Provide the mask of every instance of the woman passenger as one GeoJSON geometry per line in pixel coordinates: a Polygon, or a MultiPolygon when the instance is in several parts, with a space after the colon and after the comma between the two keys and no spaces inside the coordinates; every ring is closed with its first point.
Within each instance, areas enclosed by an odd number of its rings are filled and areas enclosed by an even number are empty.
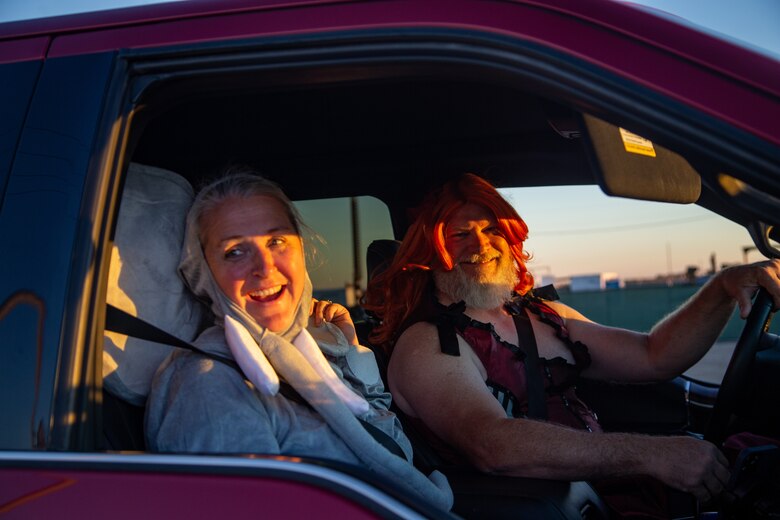
{"type": "Polygon", "coordinates": [[[318,457],[362,465],[392,479],[444,509],[450,509],[452,497],[445,479],[437,474],[427,479],[411,466],[411,448],[397,418],[389,411],[390,395],[384,390],[372,352],[358,344],[354,326],[347,310],[336,303],[312,300],[312,287],[305,267],[302,219],[279,187],[249,170],[229,173],[200,190],[188,215],[180,272],[193,293],[211,307],[216,321],[193,342],[202,353],[181,350],[171,355],[156,373],[147,407],[146,437],[149,450],[164,452],[226,453],[260,453],[318,457]]]}

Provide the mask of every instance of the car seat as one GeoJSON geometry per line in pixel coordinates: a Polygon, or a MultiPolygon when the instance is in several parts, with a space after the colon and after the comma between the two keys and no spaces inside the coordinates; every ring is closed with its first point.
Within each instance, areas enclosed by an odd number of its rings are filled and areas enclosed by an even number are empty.
{"type": "MultiPolygon", "coordinates": [[[[207,311],[186,288],[177,272],[186,218],[194,196],[191,184],[179,174],[159,168],[132,163],[128,168],[121,199],[110,263],[107,293],[107,303],[162,329],[186,341],[192,340],[198,333],[207,311]]],[[[117,450],[143,450],[143,417],[144,407],[156,369],[174,347],[106,330],[103,347],[103,410],[104,440],[107,448],[117,450]]]]}

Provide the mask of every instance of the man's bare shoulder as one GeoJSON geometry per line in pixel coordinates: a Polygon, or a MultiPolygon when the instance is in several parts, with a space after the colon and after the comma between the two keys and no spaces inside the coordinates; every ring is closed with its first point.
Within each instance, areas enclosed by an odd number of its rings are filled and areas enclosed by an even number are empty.
{"type": "Polygon", "coordinates": [[[406,330],[399,339],[391,357],[388,373],[390,388],[397,406],[407,415],[420,418],[437,436],[468,453],[472,442],[484,425],[493,420],[506,419],[506,413],[485,384],[485,374],[480,371],[478,360],[464,339],[458,336],[460,355],[452,355],[441,352],[437,326],[430,323],[418,323],[406,330]]]}
{"type": "Polygon", "coordinates": [[[439,340],[438,331],[435,325],[431,323],[422,321],[414,324],[405,330],[398,339],[394,348],[393,354],[404,355],[413,353],[432,352],[434,353],[439,351],[439,340]]]}
{"type": "Polygon", "coordinates": [[[418,417],[414,404],[423,396],[431,396],[428,385],[431,379],[436,377],[437,370],[439,366],[433,356],[439,349],[439,343],[437,329],[433,324],[425,322],[418,322],[405,330],[398,339],[392,351],[388,368],[389,387],[396,405],[406,414],[414,417],[418,417]],[[427,375],[423,367],[430,367],[427,375]]]}
{"type": "Polygon", "coordinates": [[[590,321],[583,315],[575,309],[559,301],[545,301],[544,303],[554,310],[560,316],[565,320],[569,320],[590,321]]]}
{"type": "Polygon", "coordinates": [[[403,384],[397,377],[395,382],[399,387],[408,385],[419,378],[428,381],[442,367],[442,363],[446,366],[453,362],[449,359],[440,359],[441,357],[450,358],[441,353],[438,331],[436,325],[426,322],[418,322],[404,331],[396,342],[391,355],[388,374],[391,380],[391,391],[393,386],[393,375],[403,375],[403,384]]]}

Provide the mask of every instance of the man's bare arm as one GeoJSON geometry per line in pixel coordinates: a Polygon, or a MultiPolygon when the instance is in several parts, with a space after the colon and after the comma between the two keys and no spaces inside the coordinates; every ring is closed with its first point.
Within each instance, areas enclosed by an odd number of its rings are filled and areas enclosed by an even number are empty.
{"type": "Polygon", "coordinates": [[[666,379],[677,376],[698,361],[711,347],[727,322],[736,304],[740,306],[741,316],[746,317],[750,309],[752,296],[759,286],[765,287],[773,297],[776,305],[780,304],[780,261],[776,260],[745,266],[739,266],[721,271],[706,284],[680,308],[662,320],[647,334],[603,326],[590,321],[574,310],[560,304],[552,304],[565,319],[572,337],[588,345],[593,362],[592,366],[583,374],[587,377],[625,381],[650,381],[666,379]]]}
{"type": "Polygon", "coordinates": [[[461,357],[449,356],[441,353],[436,328],[428,323],[420,323],[407,330],[398,341],[391,359],[388,376],[391,390],[398,405],[406,414],[420,418],[435,434],[458,450],[477,468],[486,472],[528,477],[569,480],[593,479],[609,476],[642,474],[654,476],[674,487],[691,492],[703,499],[719,492],[728,477],[725,460],[713,445],[688,437],[651,437],[627,434],[597,434],[579,431],[540,421],[507,418],[505,412],[488,390],[470,347],[461,341],[461,357]]]}

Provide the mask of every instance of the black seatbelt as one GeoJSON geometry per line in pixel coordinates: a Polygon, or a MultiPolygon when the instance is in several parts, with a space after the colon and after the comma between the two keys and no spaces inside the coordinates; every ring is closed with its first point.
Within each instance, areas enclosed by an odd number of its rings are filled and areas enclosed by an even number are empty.
{"type": "Polygon", "coordinates": [[[518,335],[518,346],[525,354],[525,369],[528,405],[528,417],[536,419],[547,419],[547,411],[545,395],[541,372],[537,346],[530,319],[525,308],[521,307],[512,315],[518,335]]]}
{"type": "MultiPolygon", "coordinates": [[[[239,372],[243,378],[247,379],[242,369],[233,359],[204,351],[188,342],[170,334],[147,322],[107,303],[106,310],[105,330],[152,342],[164,344],[191,351],[227,365],[239,372]]],[[[398,444],[386,433],[372,424],[356,417],[363,427],[375,440],[389,451],[405,460],[406,456],[398,444]]],[[[288,399],[304,405],[313,410],[313,407],[288,383],[280,380],[280,393],[288,399]]]]}
{"type": "Polygon", "coordinates": [[[147,322],[107,303],[106,310],[105,330],[144,340],[180,348],[191,351],[221,362],[239,371],[244,375],[237,363],[233,359],[206,352],[183,340],[166,332],[147,322]]]}

